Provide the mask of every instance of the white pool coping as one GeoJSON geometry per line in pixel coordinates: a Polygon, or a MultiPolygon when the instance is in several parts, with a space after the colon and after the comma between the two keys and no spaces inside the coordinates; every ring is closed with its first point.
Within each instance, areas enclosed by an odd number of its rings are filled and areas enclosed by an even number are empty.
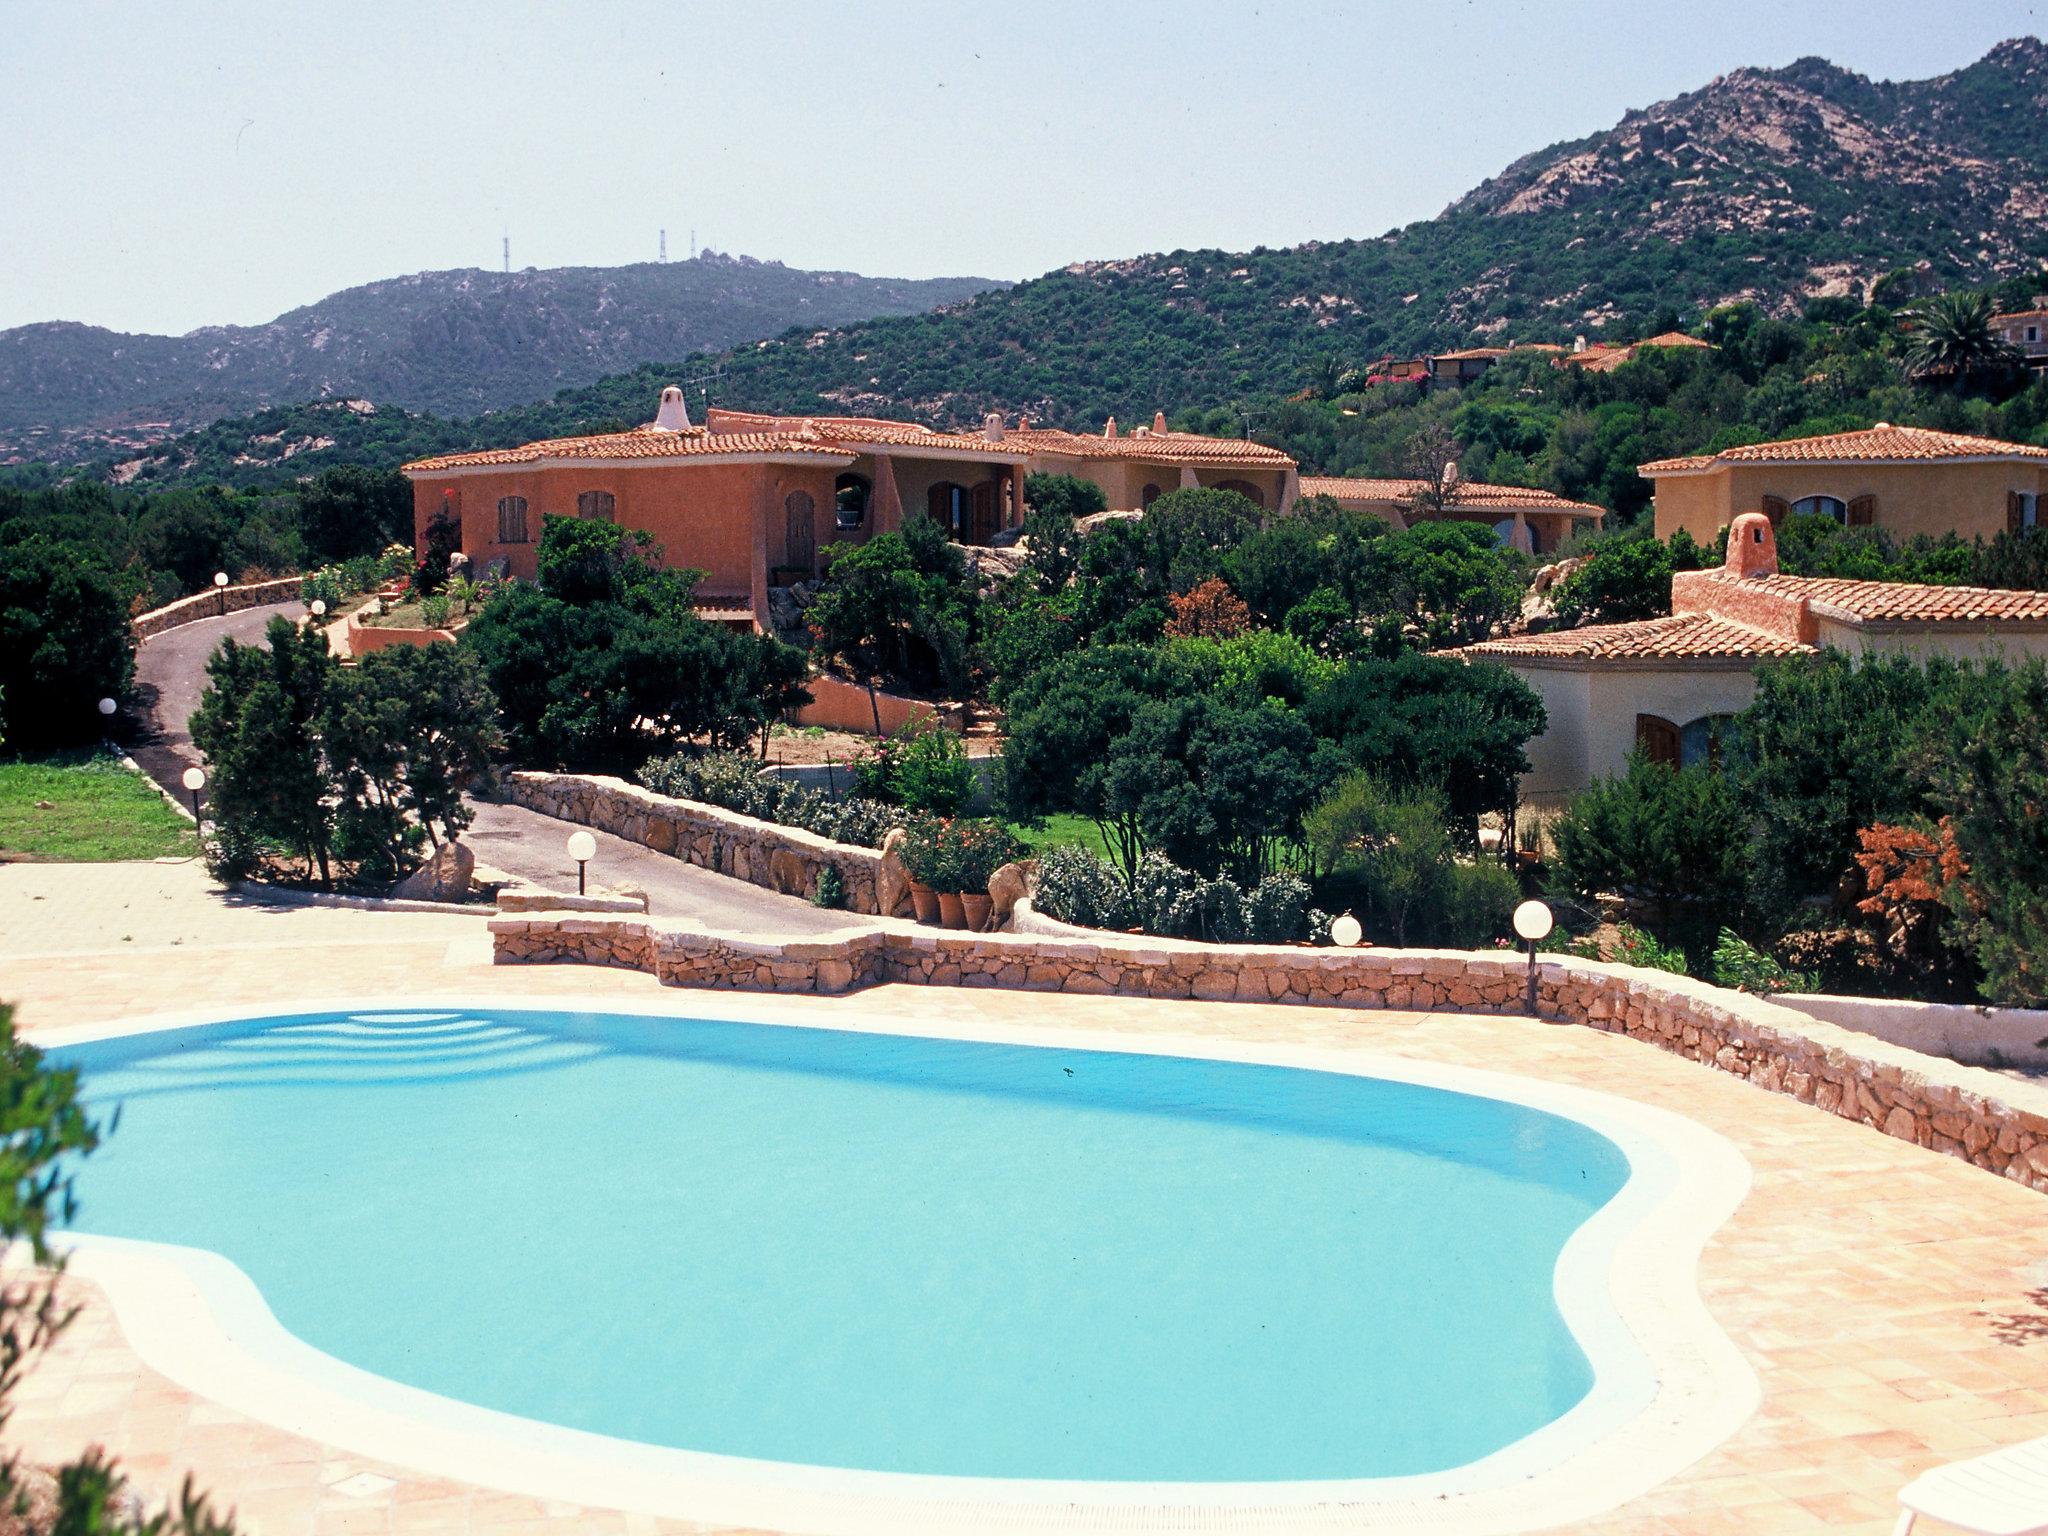
{"type": "Polygon", "coordinates": [[[1595,1387],[1568,1413],[1503,1449],[1445,1473],[1386,1478],[1263,1483],[1154,1483],[972,1478],[808,1466],[651,1446],[529,1420],[398,1384],[314,1349],[283,1329],[243,1270],[214,1252],[125,1239],[66,1233],[72,1271],[105,1291],[128,1342],[149,1366],[193,1393],[280,1428],[360,1456],[525,1496],[696,1521],[843,1536],[919,1531],[1033,1532],[1444,1531],[1500,1536],[1589,1519],[1648,1492],[1718,1446],[1752,1415],[1762,1396],[1757,1374],[1703,1306],[1695,1279],[1701,1249],[1748,1194],[1751,1166],[1727,1139],[1679,1115],[1594,1090],[1367,1051],[1119,1031],[902,1020],[854,1000],[775,999],[723,994],[634,1002],[488,993],[455,998],[306,1000],[285,1008],[208,1010],[36,1033],[42,1049],[237,1020],[344,1012],[382,1014],[520,1010],[703,1019],[1261,1064],[1382,1078],[1506,1101],[1582,1122],[1621,1146],[1632,1168],[1627,1184],[1568,1240],[1555,1271],[1558,1307],[1595,1370],[1595,1387]]]}

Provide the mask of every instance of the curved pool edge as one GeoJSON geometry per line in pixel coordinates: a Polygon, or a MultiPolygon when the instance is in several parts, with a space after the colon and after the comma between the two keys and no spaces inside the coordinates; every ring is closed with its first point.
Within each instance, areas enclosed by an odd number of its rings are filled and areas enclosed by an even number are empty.
{"type": "Polygon", "coordinates": [[[37,1035],[44,1048],[237,1020],[337,1011],[384,1013],[495,1008],[729,1021],[1238,1062],[1383,1078],[1510,1102],[1574,1119],[1617,1143],[1631,1162],[1629,1182],[1564,1245],[1554,1280],[1559,1309],[1595,1369],[1595,1387],[1575,1408],[1518,1442],[1444,1474],[1289,1483],[1124,1483],[975,1478],[815,1467],[640,1445],[457,1402],[371,1374],[308,1346],[277,1323],[256,1287],[233,1262],[206,1250],[72,1234],[75,1273],[103,1289],[125,1336],[145,1363],[192,1392],[260,1420],[361,1456],[526,1496],[703,1521],[858,1536],[907,1528],[1011,1531],[1315,1529],[1516,1532],[1589,1519],[1650,1491],[1728,1438],[1754,1411],[1762,1395],[1756,1374],[1709,1314],[1695,1283],[1700,1251],[1748,1193],[1750,1165],[1731,1142],[1682,1116],[1601,1091],[1372,1051],[1107,1030],[905,1020],[839,1000],[796,1010],[787,1001],[704,995],[689,1006],[608,999],[583,1009],[560,997],[492,993],[454,998],[309,1000],[290,1006],[164,1014],[37,1035]]]}

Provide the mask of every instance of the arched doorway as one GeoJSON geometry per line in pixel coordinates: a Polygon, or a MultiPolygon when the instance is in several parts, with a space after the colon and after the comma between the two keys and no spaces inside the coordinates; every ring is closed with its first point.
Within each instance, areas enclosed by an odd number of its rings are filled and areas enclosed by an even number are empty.
{"type": "Polygon", "coordinates": [[[957,483],[941,481],[930,487],[927,498],[927,513],[955,542],[968,543],[971,526],[972,504],[969,490],[957,483]]]}
{"type": "Polygon", "coordinates": [[[1245,497],[1262,510],[1266,507],[1263,493],[1252,483],[1239,479],[1227,479],[1218,483],[1216,489],[1234,492],[1245,497]]]}
{"type": "Polygon", "coordinates": [[[871,492],[870,482],[864,477],[849,472],[838,476],[834,484],[835,526],[839,531],[852,531],[861,529],[865,524],[871,492]]]}

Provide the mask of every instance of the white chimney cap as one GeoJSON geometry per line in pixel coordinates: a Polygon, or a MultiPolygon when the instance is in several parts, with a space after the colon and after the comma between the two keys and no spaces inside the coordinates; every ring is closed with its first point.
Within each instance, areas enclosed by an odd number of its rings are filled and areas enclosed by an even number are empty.
{"type": "Polygon", "coordinates": [[[668,386],[662,390],[656,418],[653,424],[654,430],[669,432],[687,431],[691,426],[681,389],[676,386],[668,386]]]}

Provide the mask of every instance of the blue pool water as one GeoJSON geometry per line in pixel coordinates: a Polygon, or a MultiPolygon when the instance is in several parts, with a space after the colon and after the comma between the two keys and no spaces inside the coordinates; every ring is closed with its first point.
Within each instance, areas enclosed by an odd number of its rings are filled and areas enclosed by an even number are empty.
{"type": "Polygon", "coordinates": [[[278,1017],[112,1040],[67,1049],[97,1110],[121,1109],[117,1131],[79,1170],[80,1230],[213,1249],[244,1269],[287,1330],[339,1359],[414,1387],[539,1420],[668,1447],[863,1469],[1027,1478],[1215,1481],[1356,1478],[1436,1471],[1465,1464],[1544,1426],[1588,1394],[1593,1372],[1553,1304],[1559,1249],[1629,1178],[1623,1152],[1584,1124],[1503,1102],[1377,1079],[1263,1066],[746,1024],[577,1013],[483,1011],[278,1017]]]}

